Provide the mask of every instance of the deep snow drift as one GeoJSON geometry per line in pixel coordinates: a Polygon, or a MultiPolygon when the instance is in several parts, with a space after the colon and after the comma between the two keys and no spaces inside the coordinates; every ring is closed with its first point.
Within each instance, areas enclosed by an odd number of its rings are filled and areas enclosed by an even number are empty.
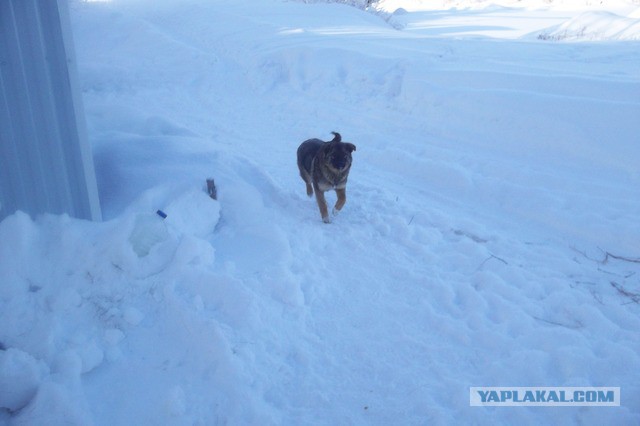
{"type": "Polygon", "coordinates": [[[606,9],[565,2],[498,2],[492,6],[476,1],[442,2],[441,10],[425,8],[426,1],[380,2],[378,11],[319,2],[122,0],[111,2],[71,2],[71,16],[105,222],[91,223],[58,216],[31,218],[19,212],[0,222],[0,423],[13,424],[495,424],[638,424],[640,420],[640,319],[639,170],[640,84],[637,4],[615,1],[606,9]],[[310,136],[330,139],[333,130],[357,145],[344,210],[328,225],[322,224],[314,201],[307,198],[295,165],[295,149],[310,136]],[[469,386],[620,386],[623,406],[612,408],[469,408],[469,386]],[[216,178],[220,199],[212,201],[202,188],[207,177],[216,178]],[[574,31],[579,21],[607,31],[574,31]],[[624,31],[608,31],[612,17],[625,24],[624,31]]]}

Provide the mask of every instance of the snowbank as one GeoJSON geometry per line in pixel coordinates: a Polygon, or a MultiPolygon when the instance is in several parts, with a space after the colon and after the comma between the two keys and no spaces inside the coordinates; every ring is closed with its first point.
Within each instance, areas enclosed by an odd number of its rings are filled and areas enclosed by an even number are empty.
{"type": "Polygon", "coordinates": [[[628,8],[637,3],[632,0],[608,0],[605,2],[597,0],[380,0],[375,2],[375,6],[380,9],[392,13],[400,8],[409,11],[432,10],[463,9],[482,9],[499,7],[502,8],[523,8],[531,10],[539,9],[572,10],[598,9],[615,10],[621,8],[628,8]]]}
{"type": "Polygon", "coordinates": [[[489,1],[483,0],[451,0],[439,2],[408,0],[383,0],[375,4],[375,9],[387,14],[386,19],[395,28],[427,36],[455,35],[457,37],[471,37],[486,36],[494,38],[532,38],[531,34],[541,40],[567,41],[624,40],[637,40],[640,36],[638,16],[634,16],[638,9],[635,3],[622,0],[605,2],[586,0],[581,1],[569,0],[524,0],[489,1]],[[453,13],[443,13],[446,9],[453,13]]]}
{"type": "Polygon", "coordinates": [[[556,27],[544,31],[537,35],[540,40],[566,41],[588,41],[611,40],[640,40],[640,18],[625,18],[612,13],[604,12],[588,12],[575,17],[564,23],[556,27]]]}

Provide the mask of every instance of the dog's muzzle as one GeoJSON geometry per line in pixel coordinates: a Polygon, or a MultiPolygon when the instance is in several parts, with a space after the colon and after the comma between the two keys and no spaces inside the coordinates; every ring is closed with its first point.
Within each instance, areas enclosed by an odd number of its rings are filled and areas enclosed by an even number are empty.
{"type": "Polygon", "coordinates": [[[332,164],[335,169],[340,170],[344,169],[346,167],[347,163],[347,162],[346,158],[333,158],[332,160],[332,164]]]}

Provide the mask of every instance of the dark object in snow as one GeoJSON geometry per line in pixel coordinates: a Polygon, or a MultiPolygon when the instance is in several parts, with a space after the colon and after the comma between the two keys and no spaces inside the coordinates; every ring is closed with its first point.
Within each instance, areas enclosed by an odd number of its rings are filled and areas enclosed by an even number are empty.
{"type": "Polygon", "coordinates": [[[0,344],[0,351],[5,351],[7,349],[1,341],[0,344]]]}
{"type": "Polygon", "coordinates": [[[213,178],[210,178],[206,180],[207,188],[207,192],[209,195],[213,200],[217,200],[217,189],[213,178]]]}
{"type": "Polygon", "coordinates": [[[307,195],[310,197],[315,193],[322,220],[326,223],[330,223],[324,192],[332,189],[336,191],[337,201],[333,210],[334,215],[340,211],[346,202],[346,184],[352,161],[351,153],[357,149],[354,144],[341,141],[341,135],[333,131],[334,136],[333,140],[327,142],[317,139],[310,139],[302,143],[297,150],[297,164],[302,178],[306,184],[307,195]]]}
{"type": "Polygon", "coordinates": [[[166,213],[161,210],[157,210],[156,213],[159,216],[163,219],[166,219],[167,215],[166,213]]]}

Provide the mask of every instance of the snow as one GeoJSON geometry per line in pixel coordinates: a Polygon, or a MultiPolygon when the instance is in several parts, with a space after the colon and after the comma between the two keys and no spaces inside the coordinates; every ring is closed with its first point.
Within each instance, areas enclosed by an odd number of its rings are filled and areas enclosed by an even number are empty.
{"type": "Polygon", "coordinates": [[[0,424],[454,424],[636,424],[640,422],[639,347],[640,240],[639,147],[640,87],[637,2],[542,1],[387,1],[368,11],[333,3],[266,0],[259,2],[113,0],[109,2],[71,2],[71,16],[105,222],[93,223],[64,216],[13,214],[0,223],[0,424]],[[333,130],[357,145],[344,208],[329,226],[322,222],[314,200],[308,199],[294,161],[298,144],[311,137],[329,139],[333,130]],[[622,407],[542,408],[468,407],[470,386],[621,386],[622,407]],[[210,199],[203,187],[210,176],[216,179],[219,200],[210,199]]]}
{"type": "Polygon", "coordinates": [[[608,12],[586,12],[568,21],[563,23],[556,28],[552,28],[541,33],[538,37],[556,40],[564,40],[568,39],[579,40],[636,40],[640,39],[640,19],[633,17],[624,17],[608,12]]]}
{"type": "Polygon", "coordinates": [[[445,34],[457,37],[488,37],[517,39],[530,35],[549,40],[637,40],[640,22],[637,15],[639,8],[632,2],[621,0],[609,0],[605,2],[589,0],[497,0],[493,1],[479,0],[444,0],[440,1],[400,0],[380,0],[377,4],[377,9],[387,15],[388,21],[397,28],[412,31],[418,31],[422,34],[437,35],[445,34]],[[549,28],[540,28],[544,24],[549,28]]]}

